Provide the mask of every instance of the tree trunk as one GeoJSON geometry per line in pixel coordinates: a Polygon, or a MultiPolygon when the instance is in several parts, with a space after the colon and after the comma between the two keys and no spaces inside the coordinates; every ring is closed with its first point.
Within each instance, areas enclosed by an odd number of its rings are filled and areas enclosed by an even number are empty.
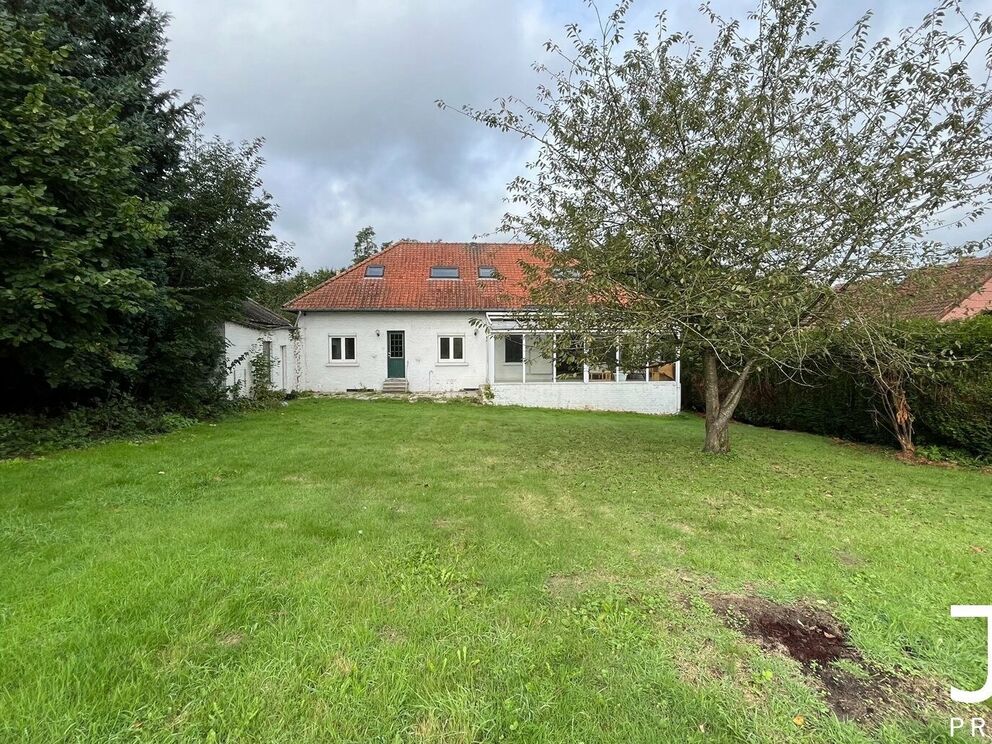
{"type": "Polygon", "coordinates": [[[705,440],[703,451],[712,454],[724,454],[730,452],[729,441],[729,423],[724,425],[712,424],[708,422],[706,427],[705,440]]]}
{"type": "Polygon", "coordinates": [[[903,453],[910,457],[914,457],[916,449],[913,440],[913,416],[908,401],[904,385],[900,382],[890,383],[887,390],[882,393],[888,396],[888,409],[894,434],[903,453]]]}
{"type": "Polygon", "coordinates": [[[744,385],[754,363],[749,361],[745,364],[725,396],[721,399],[719,380],[719,363],[715,352],[705,352],[704,357],[705,439],[703,451],[712,454],[722,454],[730,452],[729,437],[729,425],[734,412],[743,392],[744,385]]]}

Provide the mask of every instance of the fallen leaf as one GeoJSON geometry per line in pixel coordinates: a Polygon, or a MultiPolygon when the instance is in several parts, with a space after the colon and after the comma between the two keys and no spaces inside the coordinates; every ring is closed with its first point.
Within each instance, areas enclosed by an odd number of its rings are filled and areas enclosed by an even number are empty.
{"type": "Polygon", "coordinates": [[[802,715],[796,715],[792,720],[794,724],[798,727],[803,727],[805,724],[805,717],[802,715]]]}

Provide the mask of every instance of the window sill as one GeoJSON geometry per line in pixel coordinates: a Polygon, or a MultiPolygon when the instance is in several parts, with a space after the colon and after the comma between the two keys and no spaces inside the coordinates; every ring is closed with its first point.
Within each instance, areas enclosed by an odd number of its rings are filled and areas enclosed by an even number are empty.
{"type": "Polygon", "coordinates": [[[440,360],[436,362],[436,366],[455,367],[465,367],[469,366],[469,363],[465,361],[444,361],[440,360]]]}
{"type": "Polygon", "coordinates": [[[327,367],[358,367],[359,363],[356,361],[342,361],[340,362],[336,361],[334,362],[330,362],[325,365],[327,367]]]}

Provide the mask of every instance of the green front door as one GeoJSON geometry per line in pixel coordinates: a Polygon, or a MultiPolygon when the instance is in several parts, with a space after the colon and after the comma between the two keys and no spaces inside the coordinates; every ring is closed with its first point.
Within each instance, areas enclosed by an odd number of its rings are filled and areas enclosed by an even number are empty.
{"type": "Polygon", "coordinates": [[[392,378],[405,378],[405,340],[403,331],[387,331],[387,377],[392,378]]]}

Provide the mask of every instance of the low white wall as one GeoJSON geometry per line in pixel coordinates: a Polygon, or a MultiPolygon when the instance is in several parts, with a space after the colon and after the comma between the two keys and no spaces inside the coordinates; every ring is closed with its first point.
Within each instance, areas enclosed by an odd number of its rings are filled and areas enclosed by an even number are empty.
{"type": "Polygon", "coordinates": [[[680,385],[675,382],[583,382],[539,383],[496,383],[491,386],[494,404],[535,407],[636,412],[655,414],[677,414],[680,410],[680,385]]]}

